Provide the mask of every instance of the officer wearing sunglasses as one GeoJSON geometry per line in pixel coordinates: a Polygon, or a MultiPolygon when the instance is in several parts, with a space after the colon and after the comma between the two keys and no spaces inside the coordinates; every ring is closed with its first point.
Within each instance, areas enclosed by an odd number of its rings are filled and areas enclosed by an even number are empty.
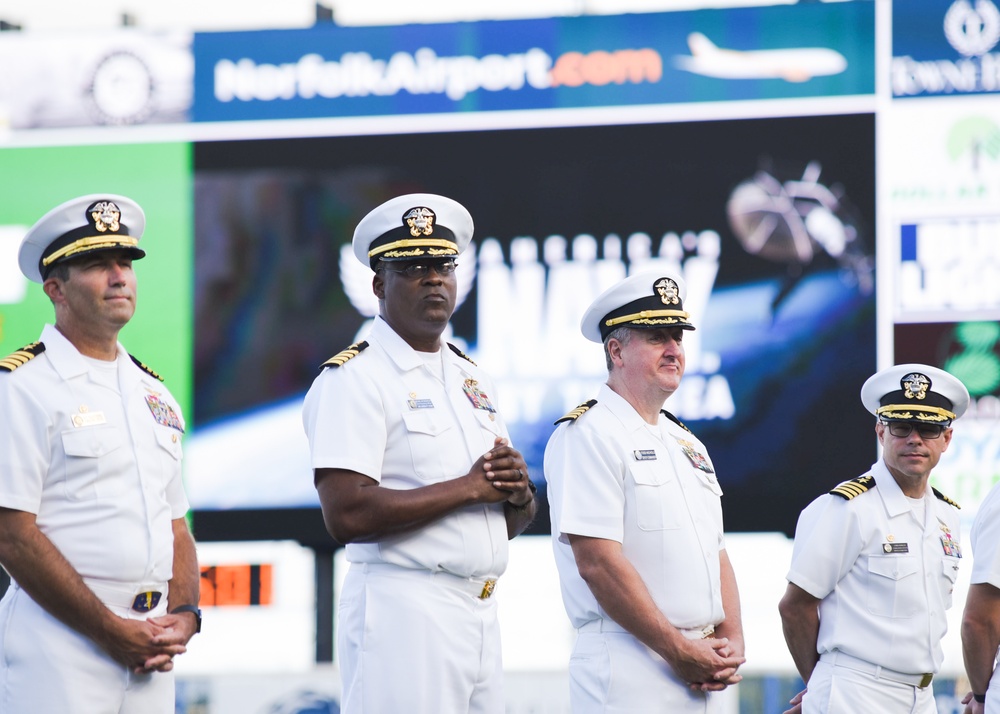
{"type": "Polygon", "coordinates": [[[930,475],[952,440],[952,423],[966,411],[970,400],[966,387],[954,376],[926,364],[903,364],[883,370],[869,378],[860,390],[863,404],[876,417],[875,430],[883,454],[866,475],[843,483],[811,503],[798,518],[788,588],[779,606],[786,642],[807,689],[792,699],[790,712],[851,714],[862,712],[933,714],[937,713],[931,681],[943,662],[941,641],[946,631],[946,615],[963,555],[957,504],[929,484],[930,475]]]}

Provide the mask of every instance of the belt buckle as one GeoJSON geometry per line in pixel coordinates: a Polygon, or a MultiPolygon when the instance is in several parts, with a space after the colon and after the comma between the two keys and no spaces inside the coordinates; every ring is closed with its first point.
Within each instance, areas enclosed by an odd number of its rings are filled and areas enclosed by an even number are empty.
{"type": "Polygon", "coordinates": [[[163,594],[157,591],[146,591],[148,592],[139,593],[135,598],[132,605],[132,609],[138,612],[148,612],[154,609],[158,604],[163,594]]]}
{"type": "Polygon", "coordinates": [[[933,677],[933,673],[924,673],[921,677],[920,683],[918,684],[918,688],[925,688],[931,684],[933,677]]]}
{"type": "Polygon", "coordinates": [[[483,600],[487,599],[491,597],[495,589],[497,581],[494,579],[485,581],[482,590],[479,596],[479,599],[483,600]]]}

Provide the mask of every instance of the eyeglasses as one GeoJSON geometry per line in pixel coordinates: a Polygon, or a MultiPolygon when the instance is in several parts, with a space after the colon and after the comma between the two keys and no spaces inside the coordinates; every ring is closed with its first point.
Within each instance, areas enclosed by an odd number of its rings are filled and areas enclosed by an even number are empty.
{"type": "Polygon", "coordinates": [[[929,440],[939,438],[943,433],[946,427],[941,425],[923,424],[916,424],[905,422],[883,422],[892,436],[899,438],[905,438],[910,436],[915,428],[920,438],[929,440]]]}
{"type": "Polygon", "coordinates": [[[448,260],[444,261],[431,263],[410,263],[400,268],[392,267],[390,264],[383,261],[379,268],[401,274],[410,279],[421,279],[427,276],[432,269],[440,276],[445,276],[454,273],[457,267],[457,263],[453,260],[448,260]]]}

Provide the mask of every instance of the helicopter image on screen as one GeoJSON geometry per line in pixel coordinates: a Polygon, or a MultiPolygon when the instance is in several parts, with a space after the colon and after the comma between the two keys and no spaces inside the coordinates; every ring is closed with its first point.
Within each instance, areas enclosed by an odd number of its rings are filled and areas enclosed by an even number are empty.
{"type": "Polygon", "coordinates": [[[768,170],[760,170],[751,178],[739,183],[731,193],[726,206],[730,225],[737,239],[746,252],[769,261],[786,264],[788,271],[783,284],[772,301],[772,311],[777,311],[781,303],[807,274],[835,265],[839,267],[845,283],[868,296],[874,289],[874,259],[866,250],[861,232],[860,218],[840,186],[828,187],[819,182],[821,167],[817,161],[808,163],[800,178],[781,181],[768,170]]]}

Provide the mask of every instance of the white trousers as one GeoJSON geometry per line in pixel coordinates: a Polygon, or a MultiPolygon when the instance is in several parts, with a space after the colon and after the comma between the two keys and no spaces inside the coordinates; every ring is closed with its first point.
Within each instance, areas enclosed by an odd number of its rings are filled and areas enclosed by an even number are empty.
{"type": "Polygon", "coordinates": [[[994,671],[986,693],[987,697],[984,709],[985,714],[1000,714],[1000,666],[994,669],[994,671]]]}
{"type": "Polygon", "coordinates": [[[803,714],[938,714],[932,686],[921,688],[884,679],[877,679],[874,675],[819,660],[810,678],[807,692],[803,700],[803,714]]]}
{"type": "MultiPolygon", "coordinates": [[[[44,610],[16,585],[12,585],[0,603],[0,712],[6,714],[173,714],[175,706],[175,680],[172,672],[137,675],[111,658],[92,641],[63,624],[44,610]]],[[[149,616],[159,616],[166,607],[165,599],[149,616]]]]}
{"type": "Polygon", "coordinates": [[[571,711],[575,714],[719,714],[723,709],[722,693],[705,693],[692,691],[686,682],[680,679],[662,658],[630,634],[617,632],[580,632],[569,663],[571,711]]]}
{"type": "Polygon", "coordinates": [[[337,660],[343,683],[341,714],[384,714],[395,711],[410,714],[505,714],[502,662],[496,596],[481,601],[469,587],[460,587],[457,578],[401,568],[370,569],[354,563],[346,576],[338,608],[337,660]]]}

